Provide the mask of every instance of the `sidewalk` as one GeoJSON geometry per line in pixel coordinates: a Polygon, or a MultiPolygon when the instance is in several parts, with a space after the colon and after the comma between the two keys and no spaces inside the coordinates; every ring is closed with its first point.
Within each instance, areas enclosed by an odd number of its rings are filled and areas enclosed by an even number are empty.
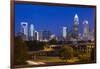
{"type": "Polygon", "coordinates": [[[38,65],[45,64],[47,63],[41,62],[36,62],[29,60],[27,61],[26,62],[30,65],[38,65]]]}

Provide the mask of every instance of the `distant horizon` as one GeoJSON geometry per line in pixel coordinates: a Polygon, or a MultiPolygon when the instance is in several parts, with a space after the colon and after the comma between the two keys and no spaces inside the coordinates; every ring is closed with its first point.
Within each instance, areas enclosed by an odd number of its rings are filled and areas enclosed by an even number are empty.
{"type": "Polygon", "coordinates": [[[83,29],[83,21],[86,20],[90,23],[89,24],[91,31],[94,30],[95,16],[95,8],[89,8],[83,7],[85,8],[81,7],[69,6],[64,7],[66,6],[51,6],[39,5],[23,4],[15,4],[15,33],[20,32],[21,22],[26,22],[29,24],[27,25],[33,24],[35,29],[36,30],[38,31],[43,30],[47,30],[52,32],[53,34],[61,36],[59,35],[62,35],[62,29],[63,27],[67,27],[69,31],[70,30],[73,28],[74,22],[74,18],[75,14],[77,14],[79,18],[79,31],[82,35],[83,29]]]}

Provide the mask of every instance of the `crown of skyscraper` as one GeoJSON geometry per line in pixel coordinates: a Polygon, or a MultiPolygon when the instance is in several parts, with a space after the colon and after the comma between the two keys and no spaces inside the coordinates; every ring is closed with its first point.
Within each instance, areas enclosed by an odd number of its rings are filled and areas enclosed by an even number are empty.
{"type": "Polygon", "coordinates": [[[78,16],[79,15],[75,14],[74,18],[78,18],[78,16]]]}
{"type": "Polygon", "coordinates": [[[84,19],[83,24],[88,24],[88,22],[89,21],[85,20],[84,19]]]}

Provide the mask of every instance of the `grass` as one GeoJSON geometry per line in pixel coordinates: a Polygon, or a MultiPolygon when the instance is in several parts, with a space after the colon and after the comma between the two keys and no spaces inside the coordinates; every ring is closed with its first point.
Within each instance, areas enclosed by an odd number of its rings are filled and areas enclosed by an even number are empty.
{"type": "Polygon", "coordinates": [[[47,58],[34,60],[32,61],[39,62],[65,62],[74,63],[78,61],[79,61],[79,59],[75,57],[73,57],[73,58],[65,60],[63,60],[59,58],[47,58]]]}
{"type": "Polygon", "coordinates": [[[67,62],[72,63],[80,61],[81,60],[76,57],[72,57],[74,58],[67,60],[67,62]]]}
{"type": "Polygon", "coordinates": [[[33,60],[36,62],[64,62],[66,61],[59,59],[61,58],[45,58],[47,59],[43,59],[33,60]]]}

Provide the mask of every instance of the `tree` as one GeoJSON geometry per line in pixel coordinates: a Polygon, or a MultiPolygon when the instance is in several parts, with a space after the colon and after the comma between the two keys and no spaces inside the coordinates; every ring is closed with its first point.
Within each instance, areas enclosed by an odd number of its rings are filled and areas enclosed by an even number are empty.
{"type": "Polygon", "coordinates": [[[90,57],[89,54],[84,53],[80,55],[79,56],[80,62],[89,62],[90,61],[90,57]]]}
{"type": "Polygon", "coordinates": [[[25,64],[27,59],[28,59],[28,54],[27,53],[28,49],[25,43],[21,38],[22,37],[19,36],[15,37],[15,51],[14,49],[15,54],[14,61],[16,65],[25,64]]]}
{"type": "Polygon", "coordinates": [[[33,41],[28,41],[26,42],[29,49],[29,51],[36,51],[44,49],[45,43],[44,42],[40,42],[35,40],[33,41]]]}
{"type": "Polygon", "coordinates": [[[57,44],[57,40],[55,39],[53,39],[49,41],[49,44],[57,44]]]}
{"type": "Polygon", "coordinates": [[[65,45],[64,46],[59,53],[60,58],[64,60],[65,60],[69,59],[73,57],[73,48],[69,46],[65,45]]]}
{"type": "Polygon", "coordinates": [[[95,56],[96,51],[95,53],[95,48],[92,48],[91,53],[91,61],[95,61],[96,59],[96,54],[95,56]]]}

